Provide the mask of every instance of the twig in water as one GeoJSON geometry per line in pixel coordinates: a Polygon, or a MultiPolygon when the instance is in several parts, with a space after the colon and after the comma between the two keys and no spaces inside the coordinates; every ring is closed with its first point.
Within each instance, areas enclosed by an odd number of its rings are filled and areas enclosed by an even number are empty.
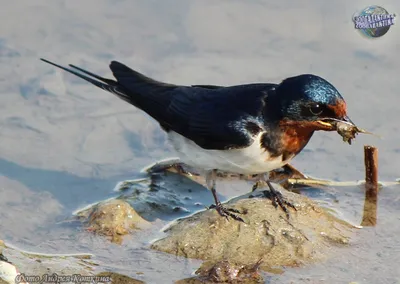
{"type": "Polygon", "coordinates": [[[379,188],[378,183],[378,148],[366,145],[364,147],[365,169],[366,176],[365,189],[365,198],[363,216],[361,226],[375,226],[377,222],[377,201],[379,188]]]}

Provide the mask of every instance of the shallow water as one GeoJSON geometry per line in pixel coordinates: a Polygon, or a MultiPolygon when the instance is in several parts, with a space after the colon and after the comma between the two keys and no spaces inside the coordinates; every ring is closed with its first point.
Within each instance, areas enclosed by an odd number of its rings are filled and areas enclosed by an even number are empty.
{"type": "MultiPolygon", "coordinates": [[[[200,262],[178,258],[146,249],[149,240],[162,235],[158,232],[169,220],[157,219],[154,233],[136,235],[119,246],[86,233],[77,223],[64,223],[75,210],[96,201],[116,196],[112,190],[118,181],[140,177],[139,170],[147,164],[173,155],[158,125],[142,113],[124,102],[38,60],[42,57],[64,64],[71,63],[109,77],[108,62],[115,59],[160,80],[185,84],[231,84],[260,81],[277,82],[288,76],[304,73],[315,73],[329,80],[346,97],[350,118],[360,126],[385,138],[381,139],[361,134],[352,146],[346,145],[336,133],[316,133],[306,148],[292,163],[298,169],[312,176],[337,180],[358,180],[364,177],[363,144],[372,144],[379,148],[379,180],[391,181],[398,177],[400,157],[397,96],[400,59],[397,55],[400,44],[399,29],[395,24],[383,38],[367,39],[352,27],[351,15],[372,3],[364,1],[336,1],[331,3],[312,0],[300,4],[295,1],[254,1],[250,3],[239,1],[135,1],[89,0],[82,3],[75,1],[37,1],[28,3],[8,2],[0,11],[0,188],[0,239],[26,250],[45,253],[93,253],[99,266],[96,270],[111,269],[151,283],[162,283],[187,277],[199,266],[200,262]]],[[[377,227],[358,230],[351,247],[335,250],[335,256],[323,263],[301,268],[287,269],[283,275],[265,277],[272,283],[340,283],[354,281],[361,283],[399,283],[400,247],[397,240],[400,230],[399,186],[385,188],[380,192],[377,227]]],[[[341,187],[328,191],[339,201],[330,203],[347,219],[359,225],[361,219],[364,195],[362,187],[341,187]]],[[[221,181],[218,190],[226,199],[247,191],[247,184],[242,182],[221,181]]],[[[386,1],[384,7],[391,13],[398,13],[400,6],[397,1],[386,1]]],[[[211,196],[204,195],[203,204],[211,203],[211,196]]]]}

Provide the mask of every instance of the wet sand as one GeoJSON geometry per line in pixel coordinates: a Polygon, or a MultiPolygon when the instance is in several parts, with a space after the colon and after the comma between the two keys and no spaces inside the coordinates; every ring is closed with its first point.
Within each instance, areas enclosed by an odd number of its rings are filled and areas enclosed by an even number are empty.
{"type": "MultiPolygon", "coordinates": [[[[178,280],[189,276],[200,265],[199,261],[183,259],[145,249],[150,236],[141,234],[119,246],[88,234],[78,225],[64,222],[74,210],[96,201],[116,196],[112,189],[118,181],[138,177],[141,168],[160,159],[174,156],[157,124],[146,115],[122,101],[72,76],[39,61],[39,56],[64,64],[72,63],[104,76],[111,76],[108,66],[110,60],[118,60],[152,77],[173,83],[190,84],[218,84],[227,85],[249,82],[278,82],[286,77],[303,73],[316,73],[334,84],[347,101],[350,118],[360,126],[385,138],[381,139],[360,134],[352,146],[346,145],[336,133],[316,133],[306,149],[292,162],[298,169],[312,176],[337,180],[358,180],[364,177],[363,144],[372,144],[379,148],[379,179],[384,181],[399,178],[400,157],[398,115],[398,89],[400,30],[395,24],[383,38],[367,39],[355,30],[351,18],[354,13],[371,4],[366,1],[336,1],[331,3],[316,1],[283,1],[278,4],[267,1],[242,2],[238,1],[131,1],[91,0],[84,3],[61,1],[35,1],[31,3],[8,2],[0,12],[0,129],[0,239],[26,250],[45,253],[93,253],[100,269],[109,269],[152,283],[163,283],[164,279],[178,280]]],[[[302,268],[285,270],[284,275],[265,277],[274,283],[346,283],[354,280],[360,283],[397,283],[399,276],[400,247],[397,240],[400,230],[399,186],[383,188],[379,196],[377,227],[360,230],[350,247],[338,250],[335,257],[324,263],[302,268]]],[[[343,187],[329,190],[339,202],[327,201],[347,219],[357,224],[361,221],[364,193],[362,187],[343,187]]],[[[229,198],[248,191],[247,183],[224,181],[218,189],[222,196],[229,198]]],[[[385,1],[385,8],[391,13],[398,13],[400,6],[397,1],[385,1]]],[[[158,231],[170,220],[157,220],[151,239],[161,236],[158,231]]],[[[211,196],[201,200],[205,204],[211,203],[211,196]]]]}

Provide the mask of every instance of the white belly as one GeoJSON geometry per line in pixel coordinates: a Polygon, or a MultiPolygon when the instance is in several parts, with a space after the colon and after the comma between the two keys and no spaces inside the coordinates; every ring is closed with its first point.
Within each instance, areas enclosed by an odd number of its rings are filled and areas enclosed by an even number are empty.
{"type": "Polygon", "coordinates": [[[202,148],[190,140],[175,132],[171,131],[167,133],[169,140],[177,152],[178,155],[182,162],[197,169],[208,170],[218,169],[218,170],[226,172],[242,174],[254,174],[265,173],[281,167],[289,162],[289,159],[283,162],[281,156],[271,159],[268,152],[260,148],[260,142],[261,134],[256,138],[254,143],[247,148],[226,150],[207,150],[202,148]]]}

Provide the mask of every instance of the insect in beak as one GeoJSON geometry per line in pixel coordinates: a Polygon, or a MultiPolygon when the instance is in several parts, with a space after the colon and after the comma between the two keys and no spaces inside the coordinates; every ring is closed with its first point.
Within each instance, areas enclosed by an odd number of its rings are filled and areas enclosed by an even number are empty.
{"type": "Polygon", "coordinates": [[[341,119],[328,118],[322,119],[319,123],[327,127],[330,126],[330,130],[335,130],[339,133],[338,134],[342,136],[344,142],[351,144],[352,140],[355,139],[356,135],[359,133],[370,134],[375,135],[372,133],[367,131],[356,126],[352,120],[347,116],[346,116],[341,119]]]}

